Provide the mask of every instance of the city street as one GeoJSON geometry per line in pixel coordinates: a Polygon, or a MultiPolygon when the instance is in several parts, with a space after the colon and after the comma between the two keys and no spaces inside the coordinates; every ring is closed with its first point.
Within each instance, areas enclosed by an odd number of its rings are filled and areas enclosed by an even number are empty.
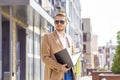
{"type": "Polygon", "coordinates": [[[120,0],[62,0],[0,0],[0,80],[59,80],[64,79],[64,73],[62,73],[68,69],[62,67],[70,67],[69,73],[67,78],[71,78],[68,76],[70,75],[77,80],[120,80],[120,62],[117,60],[120,60],[120,10],[119,12],[120,4],[120,0]],[[67,51],[64,52],[65,48],[67,51]]]}

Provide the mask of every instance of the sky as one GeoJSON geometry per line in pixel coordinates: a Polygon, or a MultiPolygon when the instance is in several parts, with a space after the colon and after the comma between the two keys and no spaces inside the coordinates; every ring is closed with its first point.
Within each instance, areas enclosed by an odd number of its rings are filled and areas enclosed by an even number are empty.
{"type": "Polygon", "coordinates": [[[110,42],[108,41],[112,40],[112,44],[115,45],[117,44],[117,40],[116,35],[117,37],[117,31],[119,31],[120,29],[120,0],[80,0],[81,4],[81,17],[84,18],[90,18],[91,25],[92,29],[92,33],[96,35],[98,35],[98,46],[105,46],[107,42],[110,42]]]}

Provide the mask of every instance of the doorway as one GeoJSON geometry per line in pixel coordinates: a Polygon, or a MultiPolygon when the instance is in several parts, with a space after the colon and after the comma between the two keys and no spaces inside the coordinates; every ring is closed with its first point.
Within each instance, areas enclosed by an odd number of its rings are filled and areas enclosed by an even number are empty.
{"type": "Polygon", "coordinates": [[[12,55],[10,55],[10,48],[11,50],[10,45],[10,36],[11,38],[10,33],[10,23],[9,19],[8,19],[3,16],[2,17],[2,50],[1,57],[2,55],[1,59],[2,57],[1,62],[2,66],[1,67],[2,72],[1,75],[2,76],[1,80],[10,80],[11,75],[9,74],[12,74],[11,69],[12,66],[15,65],[16,65],[16,80],[26,80],[26,76],[25,78],[26,74],[26,30],[20,26],[17,25],[16,28],[16,34],[15,32],[17,40],[16,43],[16,63],[13,63],[10,58],[11,58],[12,55]]]}
{"type": "Polygon", "coordinates": [[[26,79],[25,75],[26,77],[26,30],[20,26],[18,24],[17,27],[17,36],[15,37],[17,37],[16,50],[17,48],[16,52],[17,50],[16,55],[16,60],[17,58],[16,63],[16,79],[19,80],[25,80],[26,79]]]}
{"type": "Polygon", "coordinates": [[[10,30],[10,24],[9,20],[2,16],[2,80],[9,80],[10,78],[10,34],[9,36],[10,30]]]}

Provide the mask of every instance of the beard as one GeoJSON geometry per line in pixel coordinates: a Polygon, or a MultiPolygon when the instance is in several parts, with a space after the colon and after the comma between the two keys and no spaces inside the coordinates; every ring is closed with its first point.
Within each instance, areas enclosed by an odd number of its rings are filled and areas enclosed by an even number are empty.
{"type": "Polygon", "coordinates": [[[64,29],[55,29],[60,32],[64,31],[64,29]]]}
{"type": "Polygon", "coordinates": [[[59,26],[56,26],[57,31],[64,31],[65,27],[63,26],[57,25],[59,26]]]}

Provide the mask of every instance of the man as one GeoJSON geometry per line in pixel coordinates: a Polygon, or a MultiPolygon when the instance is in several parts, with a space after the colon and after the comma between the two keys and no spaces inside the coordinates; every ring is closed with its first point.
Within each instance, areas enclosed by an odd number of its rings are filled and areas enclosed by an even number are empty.
{"type": "Polygon", "coordinates": [[[76,80],[75,77],[75,76],[72,69],[70,68],[65,67],[67,66],[67,64],[63,64],[63,65],[57,62],[57,61],[54,55],[55,53],[60,51],[64,49],[65,48],[71,48],[69,49],[73,52],[74,51],[73,48],[73,44],[70,36],[66,35],[65,33],[65,29],[67,25],[67,20],[66,16],[64,12],[58,12],[54,18],[54,22],[56,30],[53,32],[49,34],[45,34],[42,39],[42,46],[41,51],[42,55],[42,59],[45,64],[45,67],[44,80],[76,80]]]}

